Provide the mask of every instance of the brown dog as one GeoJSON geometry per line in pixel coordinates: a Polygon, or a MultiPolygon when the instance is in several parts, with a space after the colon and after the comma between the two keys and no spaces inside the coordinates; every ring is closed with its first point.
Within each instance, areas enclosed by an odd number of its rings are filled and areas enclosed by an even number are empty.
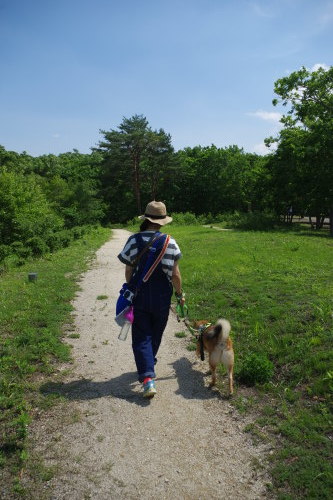
{"type": "Polygon", "coordinates": [[[229,336],[231,326],[228,320],[224,319],[219,319],[215,325],[210,325],[205,321],[198,321],[194,323],[194,328],[199,330],[200,334],[197,343],[197,348],[196,352],[199,357],[201,353],[201,342],[202,342],[204,350],[209,353],[209,362],[212,378],[210,386],[214,386],[216,383],[216,368],[219,363],[223,363],[227,370],[228,374],[229,390],[229,394],[233,395],[233,378],[234,354],[232,341],[229,336]]]}

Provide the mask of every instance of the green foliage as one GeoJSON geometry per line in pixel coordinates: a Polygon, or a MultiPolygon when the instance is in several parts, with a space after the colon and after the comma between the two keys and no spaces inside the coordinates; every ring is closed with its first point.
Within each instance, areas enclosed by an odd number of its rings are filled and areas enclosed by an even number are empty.
{"type": "Polygon", "coordinates": [[[176,161],[177,167],[172,178],[172,186],[170,191],[166,190],[166,195],[170,201],[170,210],[178,212],[193,212],[198,215],[211,213],[215,216],[220,213],[238,211],[246,212],[251,209],[262,210],[265,194],[265,180],[267,173],[265,166],[267,159],[253,154],[244,153],[244,151],[236,146],[231,146],[227,148],[218,148],[213,145],[209,147],[202,147],[186,148],[176,154],[176,161]]]}
{"type": "Polygon", "coordinates": [[[61,218],[54,213],[34,176],[26,176],[18,174],[4,172],[0,174],[0,236],[2,243],[8,245],[15,241],[20,241],[23,245],[27,244],[28,240],[35,237],[41,237],[48,233],[55,232],[62,228],[62,223],[61,218]]]}
{"type": "Polygon", "coordinates": [[[77,227],[86,226],[101,221],[104,216],[104,204],[98,196],[99,182],[99,165],[101,158],[97,153],[90,155],[82,155],[77,152],[63,154],[58,156],[48,155],[35,158],[29,156],[24,153],[20,154],[9,152],[0,146],[0,262],[5,263],[13,255],[17,256],[17,263],[21,264],[32,255],[38,256],[70,244],[73,239],[80,237],[83,230],[77,227]]]}
{"type": "Polygon", "coordinates": [[[249,354],[242,359],[240,367],[238,367],[236,372],[237,378],[240,382],[250,386],[257,384],[261,384],[271,381],[274,371],[274,365],[264,354],[260,353],[253,353],[249,354]]]}
{"type": "Polygon", "coordinates": [[[173,223],[173,224],[184,225],[192,225],[201,224],[203,219],[202,217],[198,217],[194,214],[190,212],[187,212],[183,213],[172,213],[173,223]]]}
{"type": "MultiPolygon", "coordinates": [[[[305,213],[319,217],[328,215],[332,207],[333,193],[333,172],[332,168],[333,152],[333,66],[326,71],[321,68],[314,72],[309,71],[304,67],[279,80],[275,84],[275,92],[280,99],[274,99],[273,104],[277,105],[279,102],[288,107],[288,113],[281,118],[284,127],[275,140],[278,144],[277,151],[270,159],[268,166],[270,173],[269,191],[271,191],[274,208],[280,213],[284,213],[289,205],[293,206],[294,211],[303,214],[305,213]]],[[[268,143],[274,141],[269,138],[268,143]]]]}

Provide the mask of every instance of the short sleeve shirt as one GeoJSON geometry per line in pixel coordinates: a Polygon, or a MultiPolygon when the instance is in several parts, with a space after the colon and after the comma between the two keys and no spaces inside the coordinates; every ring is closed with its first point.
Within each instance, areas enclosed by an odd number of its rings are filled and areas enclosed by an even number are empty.
{"type": "MultiPolygon", "coordinates": [[[[169,243],[166,251],[161,261],[162,269],[166,274],[169,280],[171,281],[173,268],[176,261],[180,259],[182,255],[178,245],[174,239],[170,237],[169,243]]],[[[134,234],[129,237],[122,251],[118,256],[119,260],[123,263],[127,265],[131,265],[133,261],[138,254],[138,248],[136,240],[134,234]]],[[[154,234],[154,231],[144,231],[140,233],[144,242],[147,244],[154,234]]]]}

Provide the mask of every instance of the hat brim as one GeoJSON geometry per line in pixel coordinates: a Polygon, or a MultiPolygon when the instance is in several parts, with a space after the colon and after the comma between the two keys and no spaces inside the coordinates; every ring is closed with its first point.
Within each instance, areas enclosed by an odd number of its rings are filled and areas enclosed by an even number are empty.
{"type": "Polygon", "coordinates": [[[142,220],[148,220],[153,223],[156,224],[163,226],[167,224],[172,222],[172,217],[166,216],[162,219],[154,219],[150,217],[144,216],[146,215],[142,215],[138,217],[138,218],[142,220]]]}

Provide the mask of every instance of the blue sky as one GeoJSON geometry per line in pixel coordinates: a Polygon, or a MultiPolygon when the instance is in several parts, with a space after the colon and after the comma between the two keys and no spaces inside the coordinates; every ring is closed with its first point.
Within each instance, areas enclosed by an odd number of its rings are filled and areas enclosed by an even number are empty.
{"type": "Polygon", "coordinates": [[[0,143],[7,149],[37,155],[70,151],[74,148],[85,154],[102,138],[99,130],[117,129],[123,118],[142,113],[153,129],[162,128],[171,135],[175,149],[214,144],[220,148],[235,144],[250,152],[264,153],[263,139],[277,132],[280,109],[273,107],[274,81],[302,67],[313,68],[318,64],[329,66],[333,65],[333,0],[0,0],[0,143]]]}

